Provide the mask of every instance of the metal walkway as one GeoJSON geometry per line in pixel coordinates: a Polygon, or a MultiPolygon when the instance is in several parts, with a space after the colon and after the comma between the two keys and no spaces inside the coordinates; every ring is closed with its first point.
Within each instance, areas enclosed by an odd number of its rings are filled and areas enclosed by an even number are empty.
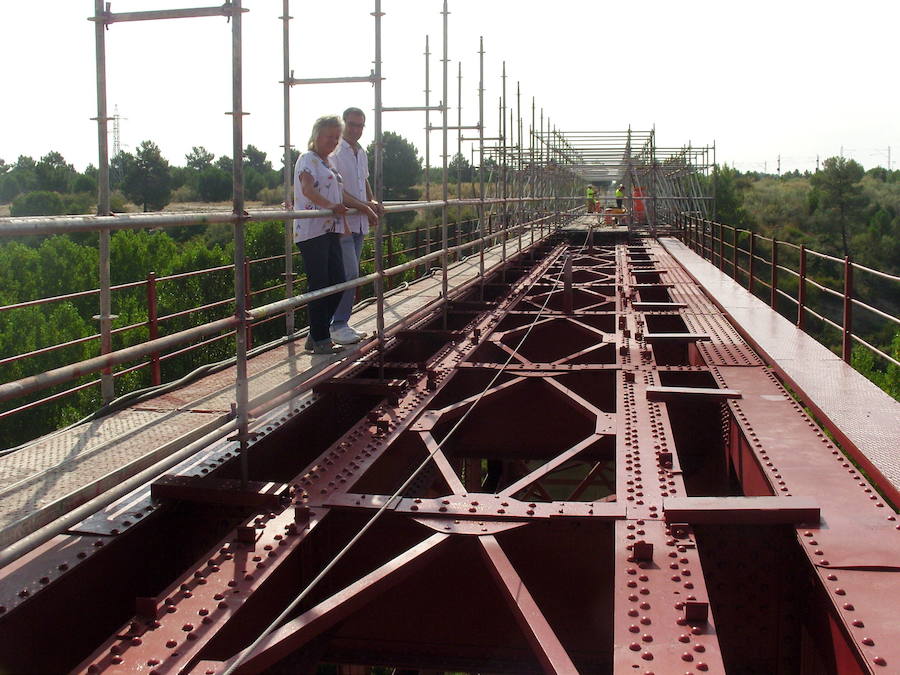
{"type": "Polygon", "coordinates": [[[829,428],[844,449],[879,485],[894,504],[900,504],[900,404],[815,339],[778,313],[676,239],[662,238],[661,242],[665,249],[683,267],[755,349],[829,428]]]}

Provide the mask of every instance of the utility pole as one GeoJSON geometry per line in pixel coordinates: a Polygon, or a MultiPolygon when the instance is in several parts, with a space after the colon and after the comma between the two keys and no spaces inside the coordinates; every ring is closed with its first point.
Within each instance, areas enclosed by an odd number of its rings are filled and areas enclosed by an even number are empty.
{"type": "Polygon", "coordinates": [[[777,159],[777,173],[780,177],[781,173],[781,158],[780,154],[778,154],[777,159]]]}

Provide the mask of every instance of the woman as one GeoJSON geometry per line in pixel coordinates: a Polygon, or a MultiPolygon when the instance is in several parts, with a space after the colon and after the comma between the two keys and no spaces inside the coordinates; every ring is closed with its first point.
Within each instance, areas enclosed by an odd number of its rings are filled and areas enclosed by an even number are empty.
{"type": "MultiPolygon", "coordinates": [[[[322,217],[294,220],[294,239],[302,255],[310,292],[346,281],[339,237],[348,232],[344,217],[348,209],[344,204],[341,177],[330,165],[328,157],[341,140],[342,122],[338,116],[324,116],[315,121],[308,145],[308,152],[299,157],[294,170],[294,206],[301,210],[330,210],[334,214],[322,217]]],[[[329,331],[331,318],[342,296],[340,292],[309,302],[309,335],[305,348],[316,354],[331,354],[344,348],[331,342],[329,331]]]]}

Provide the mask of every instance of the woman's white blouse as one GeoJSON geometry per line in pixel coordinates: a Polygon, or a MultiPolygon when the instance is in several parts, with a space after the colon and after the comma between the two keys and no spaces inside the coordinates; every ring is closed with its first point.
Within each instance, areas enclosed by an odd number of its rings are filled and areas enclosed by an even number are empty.
{"type": "MultiPolygon", "coordinates": [[[[319,210],[323,207],[314,204],[303,194],[300,177],[304,173],[308,173],[313,179],[315,188],[324,198],[333,203],[342,203],[343,193],[341,177],[329,164],[312,150],[299,157],[294,169],[294,205],[296,210],[319,210]]],[[[343,232],[342,216],[329,216],[325,217],[300,219],[294,219],[294,243],[317,237],[330,232],[343,232]]]]}

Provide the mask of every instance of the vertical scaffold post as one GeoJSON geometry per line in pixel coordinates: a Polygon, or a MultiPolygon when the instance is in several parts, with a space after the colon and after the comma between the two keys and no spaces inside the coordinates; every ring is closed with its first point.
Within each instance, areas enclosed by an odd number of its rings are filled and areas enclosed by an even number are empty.
{"type": "Polygon", "coordinates": [[[232,98],[233,164],[233,211],[235,218],[233,230],[234,250],[235,315],[239,322],[235,337],[236,347],[236,411],[238,427],[237,436],[240,448],[241,482],[245,488],[249,478],[248,453],[248,407],[249,397],[247,375],[247,330],[248,320],[244,268],[246,256],[245,245],[245,227],[243,157],[242,54],[242,0],[233,0],[232,29],[232,98]]]}
{"type": "Polygon", "coordinates": [[[563,310],[566,315],[572,315],[574,306],[573,289],[572,254],[567,254],[563,264],[564,289],[563,296],[563,310]]]}
{"type": "Polygon", "coordinates": [[[508,219],[508,205],[507,201],[508,197],[507,166],[506,149],[507,145],[506,108],[506,64],[504,60],[502,63],[502,93],[500,101],[500,129],[501,147],[500,176],[502,183],[502,204],[503,208],[501,222],[500,226],[502,231],[501,242],[502,240],[501,261],[506,262],[506,250],[508,219]]]}
{"type": "MultiPolygon", "coordinates": [[[[95,26],[96,60],[98,144],[98,215],[102,216],[111,215],[110,202],[109,164],[108,149],[108,122],[106,80],[105,34],[106,26],[104,4],[103,0],[95,0],[95,26]]],[[[101,355],[112,352],[111,337],[111,325],[113,318],[111,309],[110,254],[110,229],[99,229],[99,280],[100,284],[99,313],[95,318],[99,321],[101,355]]],[[[101,396],[103,403],[109,403],[115,396],[112,368],[104,368],[101,372],[101,396]]]]}
{"type": "MultiPolygon", "coordinates": [[[[374,19],[375,47],[373,79],[374,77],[375,149],[374,165],[375,171],[375,196],[378,203],[383,203],[384,186],[383,167],[383,135],[382,124],[383,106],[382,97],[381,20],[384,15],[381,9],[381,0],[375,0],[374,19]]],[[[376,303],[376,325],[379,361],[379,378],[384,380],[384,279],[383,238],[384,224],[380,222],[375,231],[375,242],[374,261],[377,275],[375,281],[376,303]]]]}
{"type": "Polygon", "coordinates": [[[479,193],[480,197],[479,210],[479,271],[481,282],[480,286],[483,300],[484,274],[485,270],[484,249],[485,245],[484,238],[485,234],[484,227],[484,192],[485,188],[484,179],[484,60],[483,35],[479,38],[479,86],[478,90],[479,104],[479,181],[479,193]]]}
{"type": "MultiPolygon", "coordinates": [[[[425,48],[424,57],[425,55],[425,168],[425,201],[430,201],[432,198],[430,191],[430,60],[429,37],[430,36],[426,35],[425,48]]],[[[431,229],[426,216],[425,237],[425,251],[427,255],[431,252],[432,244],[431,229]]],[[[430,266],[430,262],[425,270],[426,272],[430,266]]]]}
{"type": "Polygon", "coordinates": [[[844,261],[844,279],[843,312],[842,351],[842,358],[847,364],[851,363],[852,357],[852,313],[853,291],[853,266],[850,256],[845,256],[844,261]]]}
{"type": "Polygon", "coordinates": [[[522,203],[523,192],[522,177],[522,132],[521,101],[520,82],[517,81],[516,93],[517,105],[517,126],[516,131],[517,135],[516,156],[516,195],[517,199],[516,208],[516,220],[518,231],[518,238],[517,249],[520,253],[522,249],[523,230],[522,203]]]}
{"type": "Polygon", "coordinates": [[[443,97],[442,102],[442,197],[443,201],[442,210],[442,297],[444,301],[443,321],[446,328],[447,317],[449,285],[448,264],[448,200],[449,196],[448,181],[448,112],[449,108],[448,89],[448,1],[444,0],[442,14],[443,21],[442,88],[443,97]]]}
{"type": "MultiPolygon", "coordinates": [[[[285,206],[293,205],[292,184],[293,172],[290,137],[290,103],[291,81],[289,42],[289,23],[292,18],[289,13],[290,0],[283,0],[282,14],[281,18],[283,25],[283,123],[283,199],[285,206]]],[[[293,222],[290,218],[284,221],[284,242],[285,262],[284,269],[285,291],[285,298],[289,299],[293,296],[294,286],[293,259],[293,222]]],[[[292,308],[285,311],[285,334],[289,337],[293,335],[295,328],[295,313],[292,308]]],[[[290,348],[293,343],[288,343],[290,348]]]]}
{"type": "Polygon", "coordinates": [[[796,324],[801,330],[805,329],[806,284],[807,270],[807,257],[805,245],[801,244],[799,254],[799,271],[798,294],[798,311],[796,324]]]}

